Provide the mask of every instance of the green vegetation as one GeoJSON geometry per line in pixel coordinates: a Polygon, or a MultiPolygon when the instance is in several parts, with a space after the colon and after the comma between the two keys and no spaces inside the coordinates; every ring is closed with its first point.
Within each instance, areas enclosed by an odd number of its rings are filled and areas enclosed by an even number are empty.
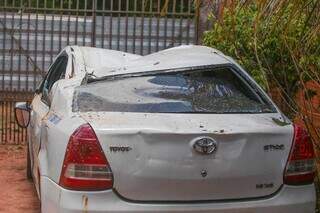
{"type": "Polygon", "coordinates": [[[94,4],[96,4],[96,9],[99,10],[127,11],[148,11],[166,13],[175,12],[179,13],[184,12],[194,12],[194,4],[190,1],[182,0],[184,1],[176,0],[177,1],[169,0],[2,0],[0,3],[0,7],[6,6],[9,7],[34,8],[63,9],[71,9],[88,10],[92,10],[94,4]]]}
{"type": "Polygon", "coordinates": [[[256,79],[265,90],[275,97],[274,99],[284,112],[292,118],[304,123],[308,129],[317,147],[319,147],[320,133],[319,125],[320,111],[319,97],[320,95],[320,0],[277,0],[273,1],[263,0],[229,0],[218,17],[211,16],[213,26],[204,36],[203,44],[216,48],[233,57],[256,79]]]}
{"type": "Polygon", "coordinates": [[[217,18],[212,16],[214,23],[212,29],[205,34],[204,39],[204,44],[216,48],[233,57],[243,66],[247,69],[254,78],[268,91],[276,87],[282,91],[283,100],[287,103],[291,111],[297,112],[297,107],[294,102],[293,98],[298,88],[303,88],[306,81],[313,80],[320,82],[320,35],[319,37],[320,4],[320,0],[309,0],[305,1],[297,0],[286,0],[266,1],[256,1],[233,1],[233,3],[224,9],[223,16],[217,18]]]}

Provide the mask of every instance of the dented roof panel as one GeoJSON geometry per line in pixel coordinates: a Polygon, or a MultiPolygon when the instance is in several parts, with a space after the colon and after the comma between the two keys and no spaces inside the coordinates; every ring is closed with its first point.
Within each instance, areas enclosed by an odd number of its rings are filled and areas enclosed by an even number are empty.
{"type": "Polygon", "coordinates": [[[137,57],[131,57],[128,61],[124,62],[122,66],[116,67],[106,66],[108,67],[102,67],[95,70],[94,73],[97,77],[117,75],[122,74],[126,74],[162,70],[174,69],[188,67],[193,67],[210,65],[229,64],[229,61],[222,53],[215,49],[203,46],[187,45],[176,47],[157,52],[149,55],[137,57]]]}
{"type": "Polygon", "coordinates": [[[86,66],[95,69],[103,67],[118,67],[129,62],[129,61],[140,58],[142,56],[119,51],[106,49],[90,47],[79,47],[80,51],[81,51],[84,62],[86,66]]]}

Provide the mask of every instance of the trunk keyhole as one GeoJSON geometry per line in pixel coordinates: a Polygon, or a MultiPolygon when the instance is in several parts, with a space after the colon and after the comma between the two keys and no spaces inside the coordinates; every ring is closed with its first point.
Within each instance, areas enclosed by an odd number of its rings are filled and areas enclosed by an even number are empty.
{"type": "Polygon", "coordinates": [[[208,176],[207,175],[207,171],[206,170],[202,170],[201,172],[201,176],[204,177],[208,176]]]}

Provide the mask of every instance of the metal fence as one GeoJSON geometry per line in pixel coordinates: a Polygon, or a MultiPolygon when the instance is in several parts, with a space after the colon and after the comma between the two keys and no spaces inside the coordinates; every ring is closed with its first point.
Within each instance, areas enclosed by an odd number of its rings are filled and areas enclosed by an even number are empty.
{"type": "Polygon", "coordinates": [[[27,137],[27,133],[26,129],[24,129],[18,126],[15,120],[14,111],[14,106],[16,102],[21,101],[30,101],[33,95],[32,93],[20,92],[14,91],[16,92],[5,91],[7,92],[0,92],[0,144],[24,144],[26,141],[27,137]]]}
{"type": "Polygon", "coordinates": [[[0,0],[0,7],[0,110],[0,119],[1,143],[23,143],[25,139],[25,132],[16,126],[13,116],[13,106],[16,101],[30,100],[32,92],[44,74],[47,68],[61,49],[67,45],[93,46],[124,51],[144,55],[166,48],[183,44],[198,43],[198,26],[196,1],[190,0],[0,0]]]}

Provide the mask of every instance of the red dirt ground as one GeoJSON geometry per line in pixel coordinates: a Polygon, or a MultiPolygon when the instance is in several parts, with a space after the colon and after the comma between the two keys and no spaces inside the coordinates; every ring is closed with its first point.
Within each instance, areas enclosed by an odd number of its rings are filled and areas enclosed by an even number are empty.
{"type": "Polygon", "coordinates": [[[39,203],[33,183],[26,178],[26,146],[8,145],[0,145],[0,212],[13,213],[39,213],[40,211],[39,203]]]}

